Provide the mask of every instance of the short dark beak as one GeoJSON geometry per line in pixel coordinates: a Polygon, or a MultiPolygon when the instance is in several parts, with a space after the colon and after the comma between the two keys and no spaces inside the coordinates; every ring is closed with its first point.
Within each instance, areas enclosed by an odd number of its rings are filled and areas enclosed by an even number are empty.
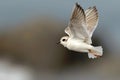
{"type": "Polygon", "coordinates": [[[59,42],[56,43],[59,44],[60,44],[60,40],[59,42]]]}

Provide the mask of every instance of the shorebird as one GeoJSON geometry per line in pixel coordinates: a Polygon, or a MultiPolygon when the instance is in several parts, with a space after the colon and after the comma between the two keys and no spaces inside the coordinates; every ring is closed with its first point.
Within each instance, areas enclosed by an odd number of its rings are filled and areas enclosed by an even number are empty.
{"type": "Polygon", "coordinates": [[[95,31],[96,28],[98,24],[98,12],[96,8],[96,6],[90,7],[86,10],[84,12],[84,9],[77,3],[76,3],[71,16],[69,23],[67,28],[65,28],[65,33],[69,36],[65,36],[60,39],[60,44],[62,44],[62,45],[70,50],[76,51],[79,52],[86,52],[88,53],[88,57],[90,58],[94,58],[93,59],[103,55],[103,50],[102,46],[99,46],[95,47],[91,45],[92,43],[92,38],[91,40],[94,31],[95,31]]]}

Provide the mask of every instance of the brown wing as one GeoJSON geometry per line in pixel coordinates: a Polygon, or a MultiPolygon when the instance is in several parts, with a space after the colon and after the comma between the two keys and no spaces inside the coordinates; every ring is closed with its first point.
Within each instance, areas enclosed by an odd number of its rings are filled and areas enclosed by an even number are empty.
{"type": "Polygon", "coordinates": [[[86,19],[87,29],[90,35],[91,38],[92,36],[92,35],[97,26],[98,22],[98,12],[95,6],[94,7],[90,7],[85,11],[86,17],[86,19]]]}
{"type": "Polygon", "coordinates": [[[72,15],[70,19],[70,24],[69,22],[67,29],[66,27],[65,31],[69,36],[77,37],[76,38],[84,39],[88,38],[88,34],[87,30],[85,17],[85,13],[82,7],[81,7],[77,2],[73,11],[72,15]]]}
{"type": "Polygon", "coordinates": [[[82,7],[77,3],[76,4],[71,17],[70,20],[70,22],[74,23],[78,23],[76,24],[81,23],[85,23],[85,13],[82,7]]]}

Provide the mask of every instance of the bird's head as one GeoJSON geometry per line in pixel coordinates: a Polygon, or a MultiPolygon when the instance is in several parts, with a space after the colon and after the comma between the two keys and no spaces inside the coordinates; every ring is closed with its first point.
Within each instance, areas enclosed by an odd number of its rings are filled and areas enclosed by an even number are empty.
{"type": "Polygon", "coordinates": [[[60,44],[62,44],[65,48],[67,45],[67,41],[68,43],[69,36],[65,36],[60,39],[60,44]]]}

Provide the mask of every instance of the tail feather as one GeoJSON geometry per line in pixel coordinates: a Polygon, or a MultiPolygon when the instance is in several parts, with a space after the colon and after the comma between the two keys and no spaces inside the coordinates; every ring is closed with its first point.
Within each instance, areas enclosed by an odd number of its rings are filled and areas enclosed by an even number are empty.
{"type": "Polygon", "coordinates": [[[102,56],[103,54],[103,50],[102,46],[97,46],[99,47],[95,47],[95,51],[98,55],[102,56]]]}
{"type": "Polygon", "coordinates": [[[98,57],[93,54],[89,52],[88,55],[88,57],[93,59],[98,57]]]}
{"type": "Polygon", "coordinates": [[[94,49],[89,51],[88,56],[88,57],[93,59],[103,55],[103,48],[100,46],[96,47],[94,47],[94,49]]]}

